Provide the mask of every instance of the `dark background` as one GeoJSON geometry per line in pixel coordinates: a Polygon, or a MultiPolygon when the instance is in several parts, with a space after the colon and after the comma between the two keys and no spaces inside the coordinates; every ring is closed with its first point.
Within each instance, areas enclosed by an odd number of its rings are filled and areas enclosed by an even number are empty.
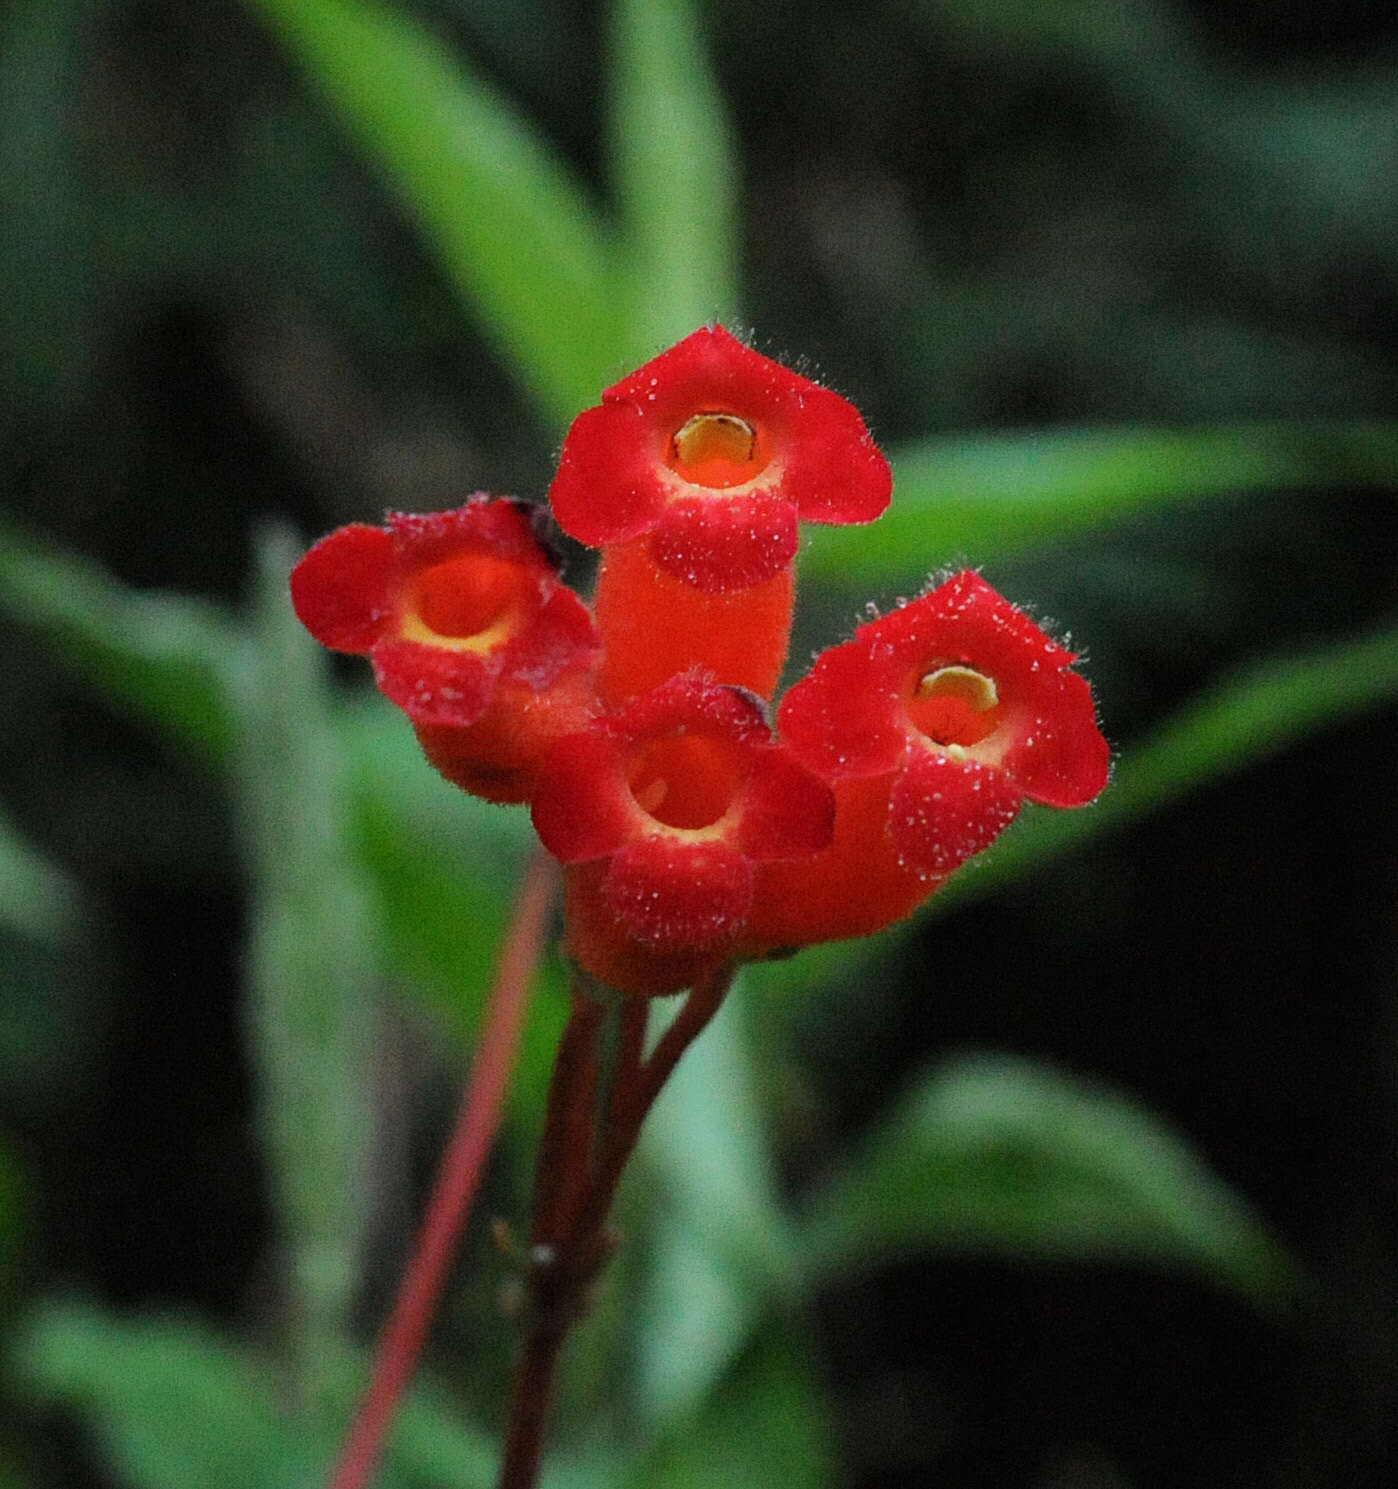
{"type": "MultiPolygon", "coordinates": [[[[974,1258],[873,1268],[822,1298],[815,1318],[850,1485],[1387,1486],[1398,1473],[1398,1310],[1395,725],[1393,707],[1334,728],[925,928],[888,992],[855,1015],[818,1000],[797,1027],[810,1087],[784,1146],[793,1187],[868,1121],[887,1092],[941,1050],[1009,1049],[1107,1079],[1166,1115],[1273,1224],[1318,1283],[1304,1317],[1268,1323],[1206,1287],[1122,1266],[1013,1266],[974,1258]]],[[[704,26],[742,147],[745,310],[764,348],[806,357],[858,403],[886,445],[938,433],[1040,426],[1388,415],[1398,380],[1398,11],[1379,3],[1054,5],[888,5],[713,3],[704,26]]],[[[99,561],[125,582],[244,602],[257,519],[284,516],[308,539],[342,521],[446,505],[479,486],[541,496],[557,449],[378,182],[264,30],[238,5],[54,0],[7,7],[0,77],[0,461],[10,515],[99,561]]],[[[0,1112],[31,1189],[19,1296],[75,1287],[117,1305],[172,1303],[245,1325],[258,1312],[269,1212],[250,1122],[238,999],[245,908],[225,797],[217,785],[73,676],[22,626],[0,629],[0,792],[16,827],[81,882],[100,911],[83,950],[57,965],[16,945],[3,983],[0,1112]]],[[[1359,633],[1395,613],[1398,523],[1393,492],[1284,490],[1131,524],[996,566],[996,586],[1072,623],[1114,741],[1125,749],[1206,681],[1251,658],[1359,633]]],[[[603,198],[602,16],[590,5],[423,0],[415,9],[526,111],[603,198]]],[[[44,1485],[101,1483],[72,1429],[49,1422],[27,1450],[44,1485]]]]}

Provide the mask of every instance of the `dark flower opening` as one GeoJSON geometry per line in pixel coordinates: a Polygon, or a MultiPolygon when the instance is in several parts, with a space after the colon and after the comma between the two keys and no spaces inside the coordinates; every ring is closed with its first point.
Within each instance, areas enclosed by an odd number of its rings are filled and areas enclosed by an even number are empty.
{"type": "Polygon", "coordinates": [[[537,587],[537,577],[521,564],[483,554],[470,554],[432,566],[417,578],[414,596],[416,616],[426,630],[439,637],[462,640],[476,638],[503,626],[518,603],[529,598],[537,587]]]}
{"type": "Polygon", "coordinates": [[[747,482],[760,473],[767,462],[757,430],[748,421],[733,413],[706,410],[693,415],[672,437],[667,455],[669,467],[690,483],[713,489],[724,489],[747,482]]]}
{"type": "Polygon", "coordinates": [[[694,831],[712,826],[728,813],[745,775],[741,748],[728,740],[691,733],[676,733],[648,744],[629,764],[628,785],[640,808],[665,827],[694,831]]]}
{"type": "Polygon", "coordinates": [[[999,695],[994,678],[971,667],[959,664],[935,664],[916,681],[907,704],[908,717],[917,731],[939,746],[969,746],[979,743],[993,733],[1000,720],[999,695]]]}

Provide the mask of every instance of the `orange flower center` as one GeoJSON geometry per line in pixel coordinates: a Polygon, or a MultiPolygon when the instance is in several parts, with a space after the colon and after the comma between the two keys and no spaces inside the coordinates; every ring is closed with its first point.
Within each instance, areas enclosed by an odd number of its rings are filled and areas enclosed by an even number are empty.
{"type": "Polygon", "coordinates": [[[703,829],[717,823],[729,811],[744,774],[740,753],[730,741],[688,733],[676,733],[645,745],[632,761],[627,779],[632,794],[641,809],[665,827],[688,830],[703,829]]]}
{"type": "Polygon", "coordinates": [[[760,472],[766,462],[760,457],[758,431],[745,420],[731,413],[714,411],[695,414],[671,438],[667,459],[668,465],[687,481],[697,485],[719,489],[735,486],[750,480],[760,472]]]}
{"type": "Polygon", "coordinates": [[[997,727],[999,715],[999,695],[993,678],[963,664],[934,667],[917,680],[908,703],[908,714],[914,726],[933,743],[943,746],[971,746],[983,740],[997,727]]]}
{"type": "Polygon", "coordinates": [[[433,636],[454,640],[477,639],[490,632],[506,629],[514,608],[529,586],[530,577],[520,565],[488,555],[472,554],[444,562],[426,569],[418,578],[414,588],[415,618],[433,636]]]}

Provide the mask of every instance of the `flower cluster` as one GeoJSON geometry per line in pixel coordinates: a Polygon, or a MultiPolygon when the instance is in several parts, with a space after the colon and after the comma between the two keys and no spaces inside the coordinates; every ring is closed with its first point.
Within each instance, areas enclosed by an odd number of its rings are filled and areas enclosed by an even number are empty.
{"type": "Polygon", "coordinates": [[[1106,783],[1110,757],[1075,658],[972,572],[962,572],[825,652],[771,711],[789,645],[799,521],[845,524],[875,520],[891,499],[891,473],[856,409],[845,400],[711,327],[699,330],[608,390],[569,430],[549,499],[561,530],[601,553],[591,607],[562,584],[536,508],[480,493],[458,510],[342,528],[315,545],[292,573],[292,599],[305,626],[328,647],[369,655],[381,690],[407,713],[430,760],[451,781],[494,802],[528,802],[540,840],[566,866],[568,951],[590,976],[628,993],[677,992],[734,960],[874,931],[907,914],[1013,821],[1024,799],[1064,807],[1089,803],[1106,783]]]}

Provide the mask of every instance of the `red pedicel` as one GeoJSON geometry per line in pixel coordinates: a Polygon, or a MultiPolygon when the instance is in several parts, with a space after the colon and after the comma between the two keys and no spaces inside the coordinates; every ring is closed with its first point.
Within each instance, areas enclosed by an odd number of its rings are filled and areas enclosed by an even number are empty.
{"type": "Polygon", "coordinates": [[[1089,684],[1069,668],[1076,659],[974,573],[967,570],[883,619],[860,627],[854,639],[821,655],[811,673],[788,692],[778,714],[781,736],[799,759],[829,779],[889,777],[888,834],[901,864],[918,873],[942,877],[990,844],[1016,814],[1023,798],[1063,808],[1087,804],[1104,788],[1109,774],[1110,750],[1098,728],[1089,684]]]}
{"type": "Polygon", "coordinates": [[[625,991],[659,993],[686,987],[677,970],[726,961],[748,918],[756,864],[812,856],[830,842],[835,804],[830,788],[774,742],[757,699],[693,673],[680,675],[551,748],[533,800],[533,822],[545,846],[568,865],[604,864],[591,874],[570,874],[570,898],[582,907],[569,913],[569,947],[585,970],[625,991]]]}
{"type": "Polygon", "coordinates": [[[291,574],[292,601],[303,624],[327,647],[370,656],[379,688],[409,715],[433,763],[455,782],[496,800],[523,801],[531,788],[537,758],[551,740],[580,726],[591,707],[590,685],[580,680],[596,657],[597,642],[586,607],[558,581],[556,562],[537,536],[532,508],[479,494],[457,510],[427,514],[391,514],[383,528],[354,524],[334,532],[311,548],[291,574]]]}

